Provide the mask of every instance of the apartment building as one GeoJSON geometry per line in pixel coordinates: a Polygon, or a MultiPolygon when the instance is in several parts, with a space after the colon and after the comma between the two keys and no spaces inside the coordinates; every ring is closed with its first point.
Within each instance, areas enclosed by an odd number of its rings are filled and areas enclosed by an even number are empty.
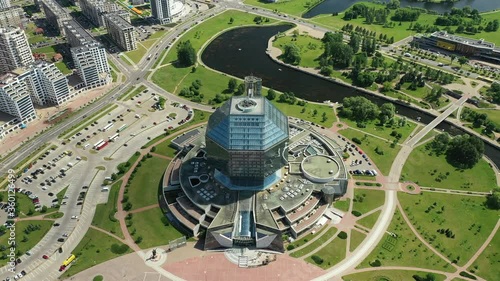
{"type": "Polygon", "coordinates": [[[0,9],[0,26],[1,28],[8,27],[20,27],[22,23],[22,19],[24,18],[24,12],[22,8],[18,6],[12,6],[12,7],[0,9]]]}
{"type": "Polygon", "coordinates": [[[34,61],[32,53],[28,43],[27,37],[22,29],[18,27],[6,27],[4,28],[0,28],[0,73],[4,73],[11,70],[21,67],[31,65],[34,61]]]}
{"type": "Polygon", "coordinates": [[[174,4],[174,0],[151,0],[150,3],[151,5],[152,15],[159,23],[160,24],[166,24],[171,22],[172,20],[172,9],[174,4]]]}
{"type": "Polygon", "coordinates": [[[104,0],[80,0],[80,5],[82,12],[94,25],[99,26],[105,26],[106,22],[105,21],[105,15],[111,13],[119,13],[120,16],[124,17],[124,19],[130,22],[130,16],[128,12],[124,10],[117,4],[113,2],[104,0]]]}
{"type": "Polygon", "coordinates": [[[28,122],[37,118],[33,103],[30,96],[30,89],[28,86],[28,80],[25,78],[29,77],[29,73],[25,72],[20,73],[11,72],[0,75],[0,111],[16,117],[20,122],[28,122]]]}
{"type": "Polygon", "coordinates": [[[137,47],[135,33],[133,26],[122,17],[115,13],[110,13],[105,16],[105,21],[108,33],[114,42],[124,51],[128,51],[135,50],[137,47]]]}
{"type": "Polygon", "coordinates": [[[11,5],[10,0],[0,0],[0,9],[2,9],[9,8],[11,5]]]}
{"type": "Polygon", "coordinates": [[[71,19],[70,15],[54,0],[41,0],[42,7],[46,16],[46,19],[50,26],[51,26],[60,33],[61,36],[65,36],[64,21],[71,19]]]}
{"type": "Polygon", "coordinates": [[[63,74],[56,66],[54,63],[49,63],[42,61],[37,61],[31,69],[30,82],[30,86],[32,87],[31,96],[33,102],[40,105],[59,105],[67,101],[70,97],[70,91],[67,78],[63,74]]]}

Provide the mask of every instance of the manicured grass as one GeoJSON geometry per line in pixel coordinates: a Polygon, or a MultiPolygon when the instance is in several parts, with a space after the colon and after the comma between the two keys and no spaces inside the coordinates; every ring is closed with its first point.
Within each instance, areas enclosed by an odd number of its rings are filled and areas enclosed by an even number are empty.
{"type": "Polygon", "coordinates": [[[349,250],[352,252],[359,246],[366,237],[366,234],[363,233],[354,229],[351,229],[350,236],[350,245],[349,250]]]}
{"type": "Polygon", "coordinates": [[[365,132],[392,141],[396,138],[390,134],[394,131],[401,134],[401,139],[397,142],[402,144],[415,128],[417,124],[408,120],[404,126],[398,126],[398,122],[399,118],[396,118],[395,125],[391,126],[387,125],[381,126],[379,120],[373,120],[365,123],[366,127],[360,129],[355,122],[350,120],[346,118],[340,118],[342,122],[343,122],[349,125],[349,127],[356,128],[365,132]]]}
{"type": "Polygon", "coordinates": [[[359,213],[364,214],[370,211],[383,205],[385,198],[385,191],[377,190],[371,190],[355,188],[354,192],[353,209],[351,210],[361,212],[359,213]]]}
{"type": "Polygon", "coordinates": [[[153,39],[147,39],[149,40],[142,41],[141,40],[140,45],[142,45],[147,49],[149,50],[157,40],[153,39]]]}
{"type": "Polygon", "coordinates": [[[48,46],[44,47],[38,48],[32,50],[33,53],[42,53],[46,55],[46,59],[49,60],[53,59],[52,58],[57,52],[54,46],[48,46]]]}
{"type": "Polygon", "coordinates": [[[66,64],[62,61],[60,61],[55,63],[56,67],[61,71],[63,75],[71,74],[72,72],[72,70],[68,68],[66,64]]]}
{"type": "Polygon", "coordinates": [[[301,257],[311,252],[320,247],[328,240],[337,232],[336,228],[333,227],[322,233],[322,235],[313,242],[307,245],[307,246],[292,253],[289,255],[296,258],[301,257]]]}
{"type": "Polygon", "coordinates": [[[64,216],[64,213],[60,212],[56,212],[52,213],[48,215],[44,216],[44,220],[45,218],[50,219],[56,219],[60,218],[64,216]]]}
{"type": "MultiPolygon", "coordinates": [[[[486,41],[492,42],[496,44],[497,46],[500,45],[500,33],[499,31],[493,32],[483,32],[485,31],[472,35],[468,34],[458,34],[461,36],[477,39],[483,39],[486,41]]],[[[483,18],[483,23],[486,23],[493,20],[498,19],[500,18],[500,11],[496,11],[496,12],[481,14],[482,20],[483,18]]]]}
{"type": "Polygon", "coordinates": [[[93,280],[94,281],[103,281],[103,276],[102,275],[98,275],[94,277],[93,280]]]}
{"type": "MultiPolygon", "coordinates": [[[[349,24],[353,25],[355,27],[359,26],[368,30],[376,32],[376,36],[378,39],[379,34],[386,34],[388,38],[394,37],[395,42],[414,34],[417,32],[408,29],[410,22],[402,22],[400,27],[399,22],[395,22],[395,27],[391,28],[387,28],[377,24],[365,24],[365,19],[361,17],[348,21],[343,20],[344,13],[340,13],[336,16],[332,16],[331,14],[325,15],[319,15],[311,19],[311,22],[330,28],[337,29],[341,29],[344,25],[349,24]]],[[[437,15],[424,14],[422,13],[417,21],[419,23],[423,25],[434,25],[437,15]]],[[[372,6],[378,8],[382,8],[382,5],[364,2],[368,6],[372,6]]],[[[387,21],[390,21],[391,16],[396,12],[392,9],[387,21]]],[[[415,22],[412,23],[414,26],[415,22]]]]}
{"type": "MultiPolygon", "coordinates": [[[[305,107],[296,104],[292,105],[284,103],[280,103],[275,100],[271,102],[286,115],[302,119],[308,121],[312,122],[321,126],[328,128],[332,127],[333,123],[337,121],[337,119],[332,108],[325,104],[311,103],[307,102],[305,107]],[[325,112],[327,118],[323,123],[323,117],[322,117],[325,112]],[[317,114],[313,114],[316,109],[317,114]],[[301,111],[305,108],[304,112],[301,111]]],[[[265,94],[267,95],[267,90],[265,94]]]]}
{"type": "MultiPolygon", "coordinates": [[[[15,223],[16,243],[16,250],[15,252],[17,256],[21,256],[34,247],[45,235],[50,229],[52,227],[53,221],[46,221],[36,220],[31,221],[28,220],[24,221],[19,221],[15,223]],[[28,234],[24,232],[29,225],[38,226],[40,227],[40,229],[33,231],[28,234]],[[24,238],[27,238],[27,241],[23,242],[24,238]]],[[[4,248],[5,246],[5,251],[0,251],[0,257],[9,254],[11,245],[7,243],[8,241],[10,231],[7,229],[5,233],[0,236],[0,247],[4,248]]],[[[7,259],[0,259],[0,266],[6,265],[9,260],[7,259]]]]}
{"type": "Polygon", "coordinates": [[[494,171],[485,160],[481,159],[472,169],[463,170],[459,170],[450,165],[446,160],[446,155],[436,156],[429,156],[429,151],[425,149],[425,145],[413,150],[406,162],[402,171],[402,177],[406,180],[413,181],[422,186],[452,189],[470,191],[489,191],[496,186],[496,181],[494,171]],[[440,174],[445,176],[445,180],[437,181],[436,180],[440,174]],[[448,177],[445,173],[449,173],[448,177]]]}
{"type": "Polygon", "coordinates": [[[68,138],[72,135],[84,129],[85,127],[90,126],[90,124],[106,115],[113,110],[119,106],[117,105],[110,104],[104,108],[100,111],[101,113],[89,120],[87,118],[83,121],[67,130],[58,136],[58,137],[63,139],[68,138]]]}
{"type": "Polygon", "coordinates": [[[339,131],[340,134],[350,139],[351,140],[355,137],[363,141],[359,146],[369,157],[384,175],[388,175],[390,171],[393,161],[397,155],[401,147],[400,146],[396,146],[393,148],[390,147],[390,143],[374,137],[366,135],[363,133],[348,128],[339,131]],[[380,151],[384,151],[382,155],[375,152],[375,149],[378,147],[380,151]]]}
{"type": "Polygon", "coordinates": [[[133,214],[131,227],[129,227],[129,232],[133,232],[134,228],[136,232],[133,236],[136,240],[140,235],[143,239],[139,245],[140,248],[144,249],[167,244],[168,242],[183,236],[183,234],[170,224],[166,227],[161,220],[164,215],[159,207],[151,209],[145,211],[133,214]]]}
{"type": "MultiPolygon", "coordinates": [[[[343,276],[342,279],[346,281],[387,281],[410,280],[414,280],[412,276],[417,275],[423,278],[428,274],[422,271],[400,270],[373,270],[375,271],[370,271],[359,273],[352,274],[343,276]]],[[[434,274],[435,278],[435,281],[444,281],[447,276],[439,274],[434,274]]]]}
{"type": "Polygon", "coordinates": [[[494,237],[485,249],[476,260],[468,270],[487,280],[494,280],[500,276],[500,259],[498,258],[500,250],[500,233],[498,230],[494,237]]]}
{"type": "MultiPolygon", "coordinates": [[[[111,251],[111,247],[114,243],[120,246],[124,245],[124,244],[112,237],[95,229],[89,228],[86,234],[77,246],[73,252],[77,258],[61,277],[66,278],[93,266],[128,253],[133,251],[127,246],[127,251],[122,254],[116,254],[111,251]]],[[[71,253],[65,253],[69,256],[71,253]]]]}
{"type": "MultiPolygon", "coordinates": [[[[431,131],[427,133],[424,137],[423,136],[419,142],[418,142],[419,144],[424,142],[433,138],[439,134],[441,133],[435,130],[431,130],[431,131]]],[[[419,132],[415,132],[414,135],[415,135],[419,132]]],[[[421,130],[423,128],[422,126],[421,130]]]]}
{"type": "Polygon", "coordinates": [[[404,193],[398,195],[401,204],[410,220],[415,226],[422,236],[432,245],[451,260],[457,260],[459,265],[464,265],[483,243],[491,232],[500,215],[500,211],[490,210],[484,207],[485,198],[473,196],[453,195],[438,193],[425,192],[421,195],[411,195],[404,193]],[[437,232],[438,229],[449,229],[456,236],[450,239],[445,235],[437,232]]]}
{"type": "Polygon", "coordinates": [[[151,34],[149,38],[150,40],[153,39],[158,39],[164,36],[167,32],[167,30],[161,30],[157,31],[151,34]]]}
{"type": "Polygon", "coordinates": [[[313,4],[320,1],[308,0],[284,1],[279,2],[279,1],[272,3],[266,1],[260,0],[245,0],[244,3],[248,5],[256,6],[271,10],[277,10],[281,13],[284,13],[301,17],[313,4]]]}
{"type": "Polygon", "coordinates": [[[345,258],[347,242],[347,239],[341,239],[337,237],[325,246],[312,255],[318,256],[324,260],[323,262],[319,264],[314,261],[311,256],[307,257],[305,260],[310,263],[318,266],[324,269],[330,268],[345,258]]]}
{"type": "Polygon", "coordinates": [[[381,212],[380,210],[377,211],[357,221],[357,223],[369,229],[372,229],[376,222],[381,212]]]}
{"type": "Polygon", "coordinates": [[[136,64],[138,64],[141,60],[143,57],[143,56],[147,54],[147,49],[139,44],[137,44],[137,49],[136,49],[132,51],[125,52],[126,56],[136,64]]]}
{"type": "Polygon", "coordinates": [[[284,53],[285,49],[284,47],[288,44],[293,44],[300,48],[300,54],[301,60],[298,66],[306,67],[315,68],[319,67],[319,58],[323,52],[323,44],[320,39],[315,38],[308,35],[302,34],[296,37],[292,35],[279,37],[278,39],[273,42],[273,46],[278,48],[284,53]]]}
{"type": "MultiPolygon", "coordinates": [[[[178,43],[189,40],[197,53],[206,42],[219,32],[230,28],[234,28],[240,26],[251,25],[255,26],[256,25],[253,21],[256,16],[255,14],[247,13],[235,10],[228,10],[223,13],[207,20],[182,35],[183,36],[170,47],[168,54],[163,61],[162,65],[177,60],[176,50],[178,43]],[[234,19],[234,23],[229,23],[231,17],[234,19]]],[[[267,24],[275,23],[277,21],[271,18],[267,24]]]]}
{"type": "Polygon", "coordinates": [[[158,157],[152,157],[141,163],[141,167],[137,167],[137,171],[133,179],[128,182],[130,182],[130,186],[126,195],[129,197],[129,202],[132,203],[132,209],[136,209],[158,203],[158,188],[163,177],[163,174],[169,163],[169,161],[158,157]]]}
{"type": "MultiPolygon", "coordinates": [[[[454,272],[454,268],[445,261],[438,257],[422,243],[418,240],[404,220],[400,212],[396,210],[395,214],[387,231],[391,232],[397,235],[397,239],[386,233],[380,242],[374,249],[357,268],[365,268],[370,267],[370,263],[378,259],[381,263],[381,267],[388,266],[408,266],[418,268],[426,268],[445,271],[446,272],[454,272]]],[[[411,279],[394,279],[397,280],[413,280],[411,279]]]]}
{"type": "Polygon", "coordinates": [[[120,180],[112,185],[109,191],[108,199],[107,203],[103,204],[98,204],[96,207],[95,215],[92,221],[92,225],[98,227],[116,235],[119,237],[124,238],[124,236],[121,230],[119,222],[114,216],[117,211],[117,202],[120,188],[122,181],[120,180]]]}
{"type": "Polygon", "coordinates": [[[155,153],[156,153],[167,156],[168,157],[174,158],[177,152],[178,151],[174,148],[170,146],[173,138],[169,138],[171,139],[166,140],[158,145],[157,147],[156,145],[156,149],[155,153]]]}
{"type": "Polygon", "coordinates": [[[347,212],[349,209],[350,204],[351,200],[350,198],[346,198],[345,200],[339,200],[334,203],[334,207],[342,211],[347,212]]]}
{"type": "Polygon", "coordinates": [[[315,233],[310,232],[306,235],[301,238],[298,239],[291,243],[289,244],[294,246],[294,248],[297,248],[311,241],[316,237],[321,235],[325,232],[322,231],[327,228],[324,225],[321,229],[317,229],[315,233]]]}

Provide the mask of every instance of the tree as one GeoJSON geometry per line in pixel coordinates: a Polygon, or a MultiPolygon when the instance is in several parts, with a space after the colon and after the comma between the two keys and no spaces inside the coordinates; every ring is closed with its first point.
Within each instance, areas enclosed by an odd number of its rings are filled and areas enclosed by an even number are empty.
{"type": "Polygon", "coordinates": [[[394,117],[396,109],[393,103],[385,103],[381,105],[380,110],[379,117],[381,124],[385,124],[386,122],[394,117]]]}
{"type": "Polygon", "coordinates": [[[271,89],[269,89],[266,97],[269,100],[274,100],[276,98],[276,94],[275,90],[271,89]]]}
{"type": "Polygon", "coordinates": [[[498,210],[500,209],[500,188],[494,188],[490,195],[487,196],[486,206],[491,209],[498,210]]]}
{"type": "Polygon", "coordinates": [[[378,106],[367,99],[363,97],[357,97],[349,97],[343,99],[343,105],[340,110],[340,114],[345,117],[354,121],[360,122],[364,122],[375,119],[378,114],[378,106]]]}
{"type": "Polygon", "coordinates": [[[237,88],[236,93],[235,91],[235,95],[242,95],[245,91],[245,85],[242,83],[240,83],[237,88]]]}
{"type": "Polygon", "coordinates": [[[191,66],[195,64],[197,59],[196,57],[196,53],[189,40],[187,41],[181,41],[177,47],[177,55],[178,63],[182,66],[186,67],[191,66]]]}
{"type": "Polygon", "coordinates": [[[230,92],[234,92],[237,87],[238,83],[237,85],[237,80],[235,78],[231,78],[228,83],[228,89],[230,92]]]}
{"type": "Polygon", "coordinates": [[[453,62],[457,57],[457,55],[453,54],[451,54],[450,57],[450,63],[453,64],[453,62]]]}
{"type": "Polygon", "coordinates": [[[447,150],[446,154],[448,162],[457,167],[462,169],[471,168],[480,160],[484,151],[484,144],[481,139],[475,136],[464,135],[460,135],[452,139],[447,150]]]}
{"type": "Polygon", "coordinates": [[[300,52],[300,48],[296,45],[292,43],[289,43],[284,46],[284,54],[282,55],[285,62],[295,65],[297,65],[300,63],[301,59],[300,52]]]}
{"type": "Polygon", "coordinates": [[[352,49],[354,53],[357,53],[359,50],[361,40],[360,36],[354,33],[350,37],[349,45],[352,49]]]}
{"type": "Polygon", "coordinates": [[[469,63],[467,62],[470,60],[467,60],[469,59],[463,56],[462,56],[458,58],[458,62],[462,68],[463,64],[469,63]]]}
{"type": "Polygon", "coordinates": [[[323,43],[342,43],[343,41],[343,37],[342,33],[340,33],[326,32],[323,38],[321,39],[323,43]]]}
{"type": "Polygon", "coordinates": [[[229,20],[229,24],[231,24],[235,21],[234,20],[232,16],[229,20]]]}
{"type": "Polygon", "coordinates": [[[326,44],[330,46],[329,47],[329,48],[331,63],[340,67],[347,67],[351,64],[352,58],[354,54],[353,49],[349,46],[343,43],[333,43],[331,44],[326,44]]]}

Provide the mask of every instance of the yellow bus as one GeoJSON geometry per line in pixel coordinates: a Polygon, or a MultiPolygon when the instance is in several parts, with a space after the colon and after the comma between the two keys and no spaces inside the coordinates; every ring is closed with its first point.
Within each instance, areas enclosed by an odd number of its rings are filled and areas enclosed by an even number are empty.
{"type": "Polygon", "coordinates": [[[67,267],[76,257],[76,256],[72,254],[70,257],[63,262],[63,266],[67,267]]]}

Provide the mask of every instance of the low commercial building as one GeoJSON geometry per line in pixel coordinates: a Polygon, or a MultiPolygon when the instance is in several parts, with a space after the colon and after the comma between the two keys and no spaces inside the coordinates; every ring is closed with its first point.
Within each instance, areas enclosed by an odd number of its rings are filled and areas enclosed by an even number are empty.
{"type": "Polygon", "coordinates": [[[137,47],[134,27],[122,17],[115,13],[110,13],[104,16],[108,33],[108,34],[115,43],[124,51],[128,51],[135,50],[137,47]]]}
{"type": "Polygon", "coordinates": [[[12,6],[12,7],[0,9],[0,26],[1,28],[10,27],[20,27],[22,23],[22,19],[24,18],[24,12],[22,8],[18,6],[12,6]]]}
{"type": "Polygon", "coordinates": [[[494,43],[486,41],[482,39],[476,39],[470,38],[449,34],[445,31],[438,31],[428,35],[420,35],[414,36],[413,45],[423,48],[428,47],[436,47],[451,52],[466,56],[474,56],[483,59],[495,62],[500,62],[500,48],[496,47],[494,43]]]}
{"type": "Polygon", "coordinates": [[[48,24],[53,27],[57,31],[58,31],[61,36],[65,36],[64,22],[71,19],[70,15],[63,9],[61,5],[54,0],[42,0],[41,2],[48,24]]]}

